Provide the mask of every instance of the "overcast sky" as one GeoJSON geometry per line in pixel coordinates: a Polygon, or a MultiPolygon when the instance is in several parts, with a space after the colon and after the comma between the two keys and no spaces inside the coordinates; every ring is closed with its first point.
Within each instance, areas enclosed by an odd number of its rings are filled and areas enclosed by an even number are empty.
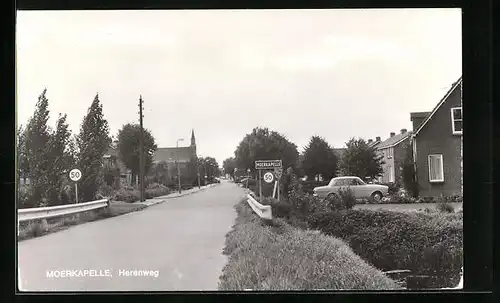
{"type": "Polygon", "coordinates": [[[334,147],[342,147],[350,137],[374,138],[380,135],[384,139],[403,128],[411,130],[410,111],[431,111],[450,87],[461,75],[461,11],[456,9],[398,10],[231,10],[126,11],[17,11],[17,107],[19,124],[25,124],[32,114],[38,96],[46,86],[51,114],[50,124],[54,127],[58,112],[67,113],[71,131],[78,132],[82,119],[97,92],[113,136],[123,124],[138,121],[138,100],[141,93],[145,102],[144,126],[151,130],[159,147],[174,147],[178,138],[185,138],[183,145],[189,144],[191,129],[195,130],[199,155],[216,157],[218,163],[232,155],[240,140],[256,126],[266,126],[284,134],[302,150],[312,135],[321,135],[334,147]]]}

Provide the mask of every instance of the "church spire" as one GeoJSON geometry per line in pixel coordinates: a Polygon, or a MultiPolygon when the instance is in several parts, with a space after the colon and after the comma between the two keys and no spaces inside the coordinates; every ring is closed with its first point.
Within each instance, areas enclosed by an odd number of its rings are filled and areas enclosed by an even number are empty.
{"type": "Polygon", "coordinates": [[[191,146],[196,146],[194,131],[194,129],[192,129],[191,142],[191,146]]]}

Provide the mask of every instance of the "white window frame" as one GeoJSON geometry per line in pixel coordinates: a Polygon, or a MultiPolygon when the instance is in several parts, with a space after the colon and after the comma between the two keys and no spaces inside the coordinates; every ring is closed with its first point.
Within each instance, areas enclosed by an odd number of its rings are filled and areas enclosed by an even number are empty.
{"type": "Polygon", "coordinates": [[[441,154],[429,154],[428,157],[428,164],[429,182],[432,183],[437,183],[444,182],[444,170],[443,159],[443,155],[441,154]],[[431,160],[430,162],[431,157],[439,157],[441,161],[441,165],[440,166],[442,178],[440,179],[434,179],[434,181],[431,177],[431,164],[430,166],[431,160]]]}
{"type": "Polygon", "coordinates": [[[388,150],[388,154],[387,158],[389,159],[393,158],[393,149],[391,146],[388,150]]]}
{"type": "Polygon", "coordinates": [[[455,129],[455,122],[458,121],[462,122],[462,128],[463,130],[463,117],[462,115],[462,119],[455,119],[454,114],[454,110],[455,110],[459,109],[463,116],[462,107],[454,107],[450,109],[451,113],[451,117],[452,133],[454,135],[462,135],[462,130],[458,131],[456,130],[455,129]]]}
{"type": "Polygon", "coordinates": [[[389,166],[389,182],[392,183],[394,182],[394,168],[393,166],[389,166]]]}

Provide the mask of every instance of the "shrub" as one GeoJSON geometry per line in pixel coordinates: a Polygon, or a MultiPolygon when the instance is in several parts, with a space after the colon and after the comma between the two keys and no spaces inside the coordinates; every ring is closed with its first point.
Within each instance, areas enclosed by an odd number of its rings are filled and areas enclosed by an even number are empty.
{"type": "Polygon", "coordinates": [[[439,212],[448,213],[452,213],[454,212],[454,208],[451,204],[444,202],[439,202],[436,204],[436,208],[439,212]]]}
{"type": "Polygon", "coordinates": [[[356,203],[356,199],[352,190],[348,188],[347,189],[343,189],[339,190],[338,195],[340,199],[341,204],[341,208],[339,209],[332,208],[333,210],[337,210],[352,209],[356,203]]]}
{"type": "Polygon", "coordinates": [[[132,203],[140,200],[140,191],[136,189],[128,187],[125,187],[120,189],[114,194],[113,199],[113,200],[127,202],[132,203]]]}
{"type": "Polygon", "coordinates": [[[462,265],[463,247],[463,229],[462,220],[456,217],[444,219],[442,215],[430,215],[423,213],[408,213],[384,211],[350,210],[351,211],[334,212],[323,214],[316,214],[308,218],[310,227],[316,228],[329,235],[344,239],[357,254],[378,268],[385,270],[408,269],[419,274],[443,276],[449,277],[444,287],[454,286],[458,281],[462,265]]]}
{"type": "Polygon", "coordinates": [[[227,234],[224,253],[229,256],[229,261],[223,269],[219,284],[219,290],[302,290],[325,289],[346,289],[372,290],[400,289],[396,283],[355,255],[352,251],[343,241],[314,232],[295,229],[282,220],[275,220],[265,223],[252,213],[248,205],[243,201],[237,205],[238,216],[232,231],[227,234]]]}
{"type": "Polygon", "coordinates": [[[105,197],[110,197],[112,196],[114,191],[112,186],[108,185],[105,183],[103,184],[101,184],[98,190],[98,194],[105,197]]]}

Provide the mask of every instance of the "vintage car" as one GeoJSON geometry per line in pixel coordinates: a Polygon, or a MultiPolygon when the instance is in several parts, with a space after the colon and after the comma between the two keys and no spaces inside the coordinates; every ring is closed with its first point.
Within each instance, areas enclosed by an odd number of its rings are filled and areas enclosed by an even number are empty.
{"type": "Polygon", "coordinates": [[[338,177],[331,179],[328,185],[324,186],[317,187],[313,189],[314,195],[321,198],[325,198],[333,196],[338,194],[339,190],[344,189],[351,189],[356,199],[360,200],[363,199],[371,199],[375,201],[380,201],[383,197],[388,195],[388,186],[375,184],[368,184],[361,180],[361,178],[354,176],[346,176],[342,177],[338,177]]]}

